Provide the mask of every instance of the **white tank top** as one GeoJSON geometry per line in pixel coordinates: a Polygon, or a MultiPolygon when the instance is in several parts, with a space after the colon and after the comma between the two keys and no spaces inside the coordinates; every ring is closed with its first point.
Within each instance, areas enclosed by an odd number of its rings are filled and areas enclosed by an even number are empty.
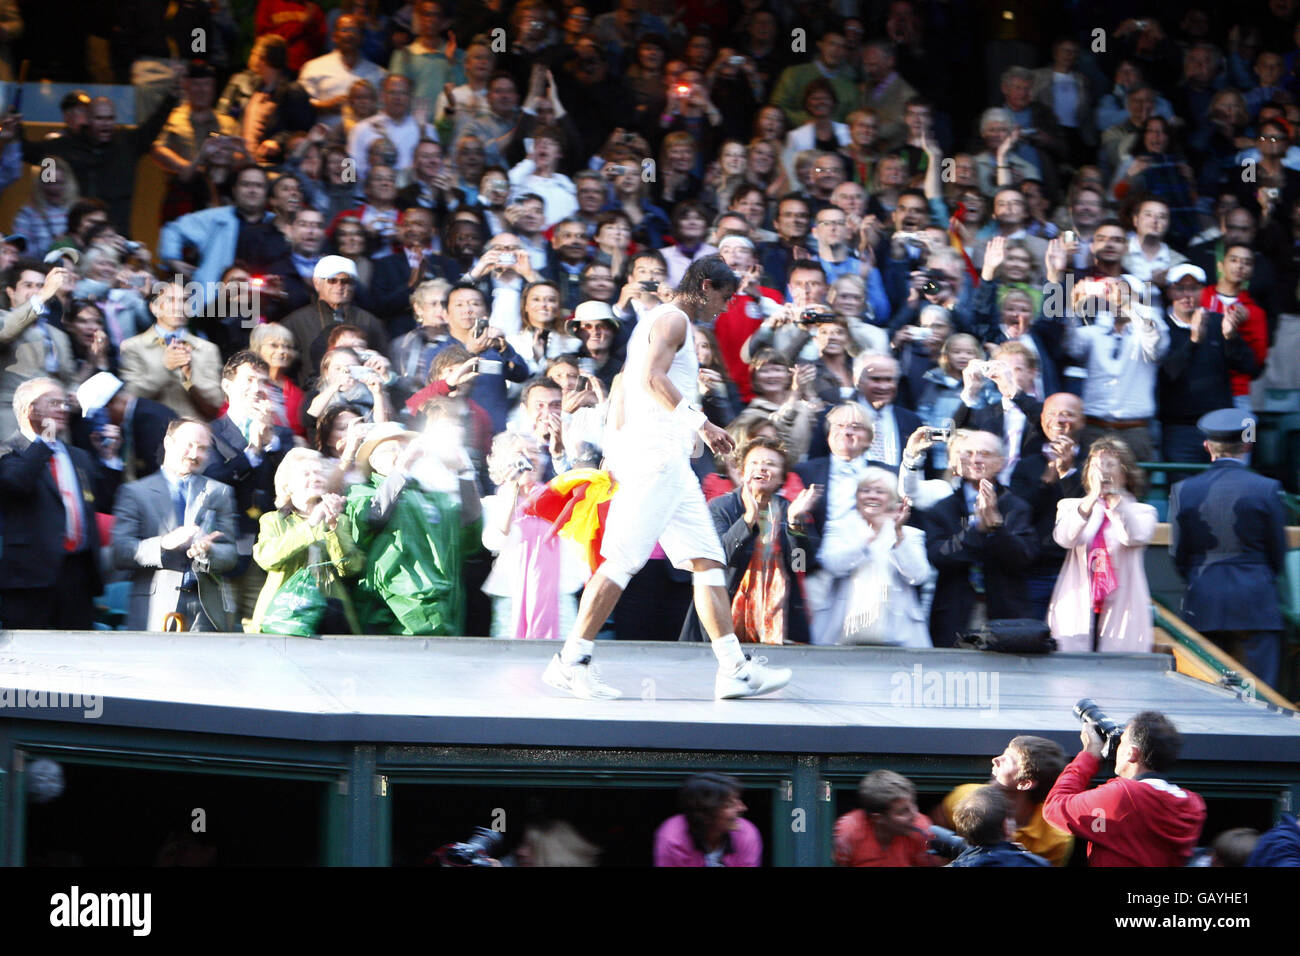
{"type": "MultiPolygon", "coordinates": [[[[693,455],[697,445],[697,434],[687,431],[678,418],[648,391],[644,383],[650,352],[649,337],[659,319],[674,312],[685,316],[681,309],[671,304],[663,304],[646,313],[638,322],[630,336],[623,371],[623,422],[618,443],[622,452],[629,455],[693,455]]],[[[686,331],[683,343],[674,356],[666,375],[684,398],[694,400],[698,391],[698,362],[694,345],[693,326],[686,316],[686,331]]]]}

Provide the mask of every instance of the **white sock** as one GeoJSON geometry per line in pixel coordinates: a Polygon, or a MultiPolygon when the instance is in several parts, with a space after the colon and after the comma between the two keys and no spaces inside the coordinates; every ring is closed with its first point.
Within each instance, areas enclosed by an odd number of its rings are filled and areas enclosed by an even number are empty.
{"type": "Polygon", "coordinates": [[[592,656],[594,651],[594,641],[581,639],[571,633],[566,640],[560,653],[561,662],[569,666],[575,664],[584,658],[592,656]]]}
{"type": "Polygon", "coordinates": [[[733,675],[739,672],[747,662],[737,638],[733,632],[711,640],[713,650],[718,660],[720,669],[727,675],[733,675]]]}

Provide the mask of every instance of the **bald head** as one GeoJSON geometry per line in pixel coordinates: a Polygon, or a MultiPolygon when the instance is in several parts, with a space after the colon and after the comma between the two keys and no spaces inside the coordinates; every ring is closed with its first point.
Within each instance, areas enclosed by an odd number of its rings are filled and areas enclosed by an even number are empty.
{"type": "Polygon", "coordinates": [[[1044,403],[1040,421],[1045,435],[1049,440],[1064,437],[1069,437],[1076,442],[1084,424],[1084,406],[1081,398],[1072,394],[1062,392],[1049,396],[1044,403]]]}

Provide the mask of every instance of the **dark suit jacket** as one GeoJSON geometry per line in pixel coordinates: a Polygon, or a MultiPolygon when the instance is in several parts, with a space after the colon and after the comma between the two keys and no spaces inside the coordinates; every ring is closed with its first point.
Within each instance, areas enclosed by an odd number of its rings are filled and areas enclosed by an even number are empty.
{"type": "MultiPolygon", "coordinates": [[[[789,533],[786,522],[790,502],[778,495],[773,498],[780,524],[777,531],[780,557],[787,581],[787,628],[783,641],[805,643],[810,640],[807,612],[804,605],[801,586],[795,576],[796,567],[803,569],[811,562],[820,546],[820,537],[815,528],[805,522],[806,534],[796,537],[789,533]],[[803,548],[803,561],[795,562],[794,548],[803,548]]],[[[744,522],[744,506],[741,494],[738,490],[711,500],[708,506],[728,563],[726,571],[728,596],[733,600],[753,554],[758,532],[744,522]]],[[[679,641],[704,641],[706,637],[693,604],[687,615],[679,641]]]]}
{"type": "Polygon", "coordinates": [[[1048,461],[1040,449],[1023,456],[1013,471],[1010,488],[1012,493],[1029,504],[1038,543],[1038,556],[1028,572],[1034,576],[1057,575],[1065,561],[1066,551],[1056,544],[1053,536],[1056,520],[1058,503],[1063,499],[1084,497],[1081,468],[1086,459],[1086,450],[1081,448],[1076,460],[1076,470],[1062,479],[1046,484],[1042,480],[1048,461]]]}
{"type": "MultiPolygon", "coordinates": [[[[1004,429],[1004,411],[1000,401],[974,410],[962,403],[953,414],[953,423],[956,428],[967,428],[986,431],[994,434],[1006,441],[1004,429]]],[[[1012,400],[1026,416],[1026,423],[1021,436],[1019,458],[1040,450],[1045,439],[1041,427],[1041,416],[1043,403],[1022,391],[1018,391],[1012,400]]]]}
{"type": "Polygon", "coordinates": [[[210,424],[213,442],[208,466],[203,474],[230,487],[234,490],[240,564],[235,573],[242,573],[251,559],[252,545],[256,538],[261,514],[275,510],[274,475],[285,455],[294,447],[294,435],[289,429],[277,427],[275,433],[280,443],[278,450],[263,455],[255,467],[245,453],[248,442],[227,414],[210,424]]]}
{"type": "Polygon", "coordinates": [[[976,599],[971,580],[971,565],[982,564],[989,619],[1026,617],[1030,614],[1023,577],[1037,555],[1037,543],[1029,505],[1005,489],[999,490],[998,505],[1004,523],[993,532],[975,529],[967,512],[963,488],[958,488],[953,494],[920,513],[930,563],[938,572],[930,623],[933,644],[937,647],[952,647],[959,634],[968,628],[976,599]]]}
{"type": "Polygon", "coordinates": [[[1279,609],[1276,579],[1283,571],[1286,547],[1280,482],[1258,475],[1235,460],[1219,459],[1205,472],[1174,485],[1169,499],[1170,555],[1187,585],[1180,614],[1189,625],[1202,632],[1225,630],[1264,631],[1281,630],[1284,623],[1279,609]]]}
{"type": "Polygon", "coordinates": [[[164,615],[181,609],[188,595],[178,589],[187,571],[194,573],[203,610],[217,631],[239,630],[239,620],[226,583],[216,576],[234,569],[238,559],[235,537],[234,497],[229,486],[198,476],[186,518],[205,530],[223,532],[213,543],[205,566],[187,557],[185,550],[162,550],[160,538],[178,526],[170,489],[165,475],[159,470],[149,477],[121,486],[114,509],[113,559],[115,567],[133,572],[127,628],[133,630],[161,630],[164,615]]]}
{"type": "MultiPolygon", "coordinates": [[[[163,455],[163,441],[169,423],[178,417],[174,411],[159,402],[137,397],[129,424],[130,446],[132,461],[125,463],[131,474],[104,467],[107,495],[105,503],[112,500],[121,483],[149,476],[160,468],[163,455]]],[[[75,445],[90,454],[95,454],[90,438],[91,424],[83,417],[75,420],[72,426],[75,445]]],[[[128,429],[123,427],[123,442],[125,447],[128,429]]]]}
{"type": "MultiPolygon", "coordinates": [[[[0,588],[27,589],[52,587],[58,584],[64,564],[65,509],[49,464],[54,452],[44,441],[32,441],[16,432],[0,448],[0,515],[3,519],[3,545],[0,549],[0,588]]],[[[103,470],[89,454],[74,446],[65,446],[72,461],[82,495],[81,526],[87,530],[89,548],[93,556],[100,545],[95,517],[100,501],[106,509],[110,498],[103,470]]],[[[92,561],[94,579],[90,582],[89,593],[96,594],[103,590],[97,561],[92,561]]]]}

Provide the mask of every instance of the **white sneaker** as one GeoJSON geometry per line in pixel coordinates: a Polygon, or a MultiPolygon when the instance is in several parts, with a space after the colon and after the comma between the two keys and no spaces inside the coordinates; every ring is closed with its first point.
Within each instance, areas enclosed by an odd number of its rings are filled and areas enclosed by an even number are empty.
{"type": "Polygon", "coordinates": [[[543,676],[543,680],[547,685],[570,694],[581,699],[616,699],[622,696],[622,692],[602,681],[589,656],[572,665],[565,664],[558,653],[553,656],[543,676]]]}
{"type": "Polygon", "coordinates": [[[719,670],[715,683],[715,698],[720,699],[734,699],[758,696],[778,690],[786,685],[792,677],[792,671],[787,668],[774,668],[766,666],[768,658],[764,657],[750,657],[738,673],[729,676],[719,670]]]}

